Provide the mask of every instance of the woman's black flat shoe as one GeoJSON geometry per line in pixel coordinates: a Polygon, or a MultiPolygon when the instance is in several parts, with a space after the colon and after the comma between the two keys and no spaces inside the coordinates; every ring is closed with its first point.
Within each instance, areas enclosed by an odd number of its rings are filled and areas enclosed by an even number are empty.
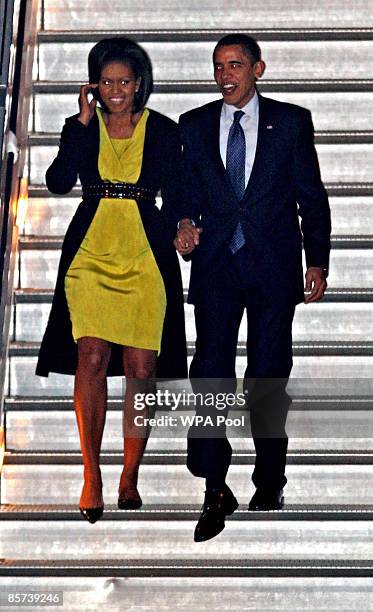
{"type": "Polygon", "coordinates": [[[103,507],[89,508],[83,508],[79,507],[80,512],[85,519],[92,524],[93,524],[101,518],[103,514],[104,507],[102,506],[103,507]]]}
{"type": "Polygon", "coordinates": [[[118,508],[122,510],[130,510],[139,509],[142,505],[142,501],[140,497],[126,497],[120,498],[119,496],[118,501],[118,508]]]}

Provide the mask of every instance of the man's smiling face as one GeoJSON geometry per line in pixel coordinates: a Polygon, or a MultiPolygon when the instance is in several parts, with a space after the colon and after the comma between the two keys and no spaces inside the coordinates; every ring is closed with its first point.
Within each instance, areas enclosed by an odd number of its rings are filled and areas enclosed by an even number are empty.
{"type": "Polygon", "coordinates": [[[240,44],[216,47],[213,60],[214,64],[214,78],[223,96],[225,102],[238,108],[242,108],[254,96],[256,80],[262,76],[265,68],[264,62],[260,61],[254,63],[240,44]]]}

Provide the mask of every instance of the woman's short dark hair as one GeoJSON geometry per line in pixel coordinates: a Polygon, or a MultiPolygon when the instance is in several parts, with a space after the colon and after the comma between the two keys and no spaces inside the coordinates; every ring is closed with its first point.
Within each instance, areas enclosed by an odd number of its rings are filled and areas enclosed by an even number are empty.
{"type": "Polygon", "coordinates": [[[249,58],[255,63],[261,60],[261,50],[259,45],[254,38],[248,35],[241,33],[233,33],[227,35],[220,39],[215,47],[213,54],[215,57],[215,51],[219,48],[225,46],[236,45],[240,45],[244,50],[249,58]]]}
{"type": "MultiPolygon", "coordinates": [[[[136,92],[135,96],[133,112],[138,112],[144,108],[153,90],[152,64],[148,55],[143,48],[134,41],[125,37],[114,37],[99,41],[91,50],[88,57],[88,71],[90,83],[98,83],[103,69],[109,63],[114,62],[118,62],[129,65],[136,79],[141,77],[141,81],[138,92],[136,92]]],[[[97,97],[101,105],[105,108],[100,96],[97,97]]]]}

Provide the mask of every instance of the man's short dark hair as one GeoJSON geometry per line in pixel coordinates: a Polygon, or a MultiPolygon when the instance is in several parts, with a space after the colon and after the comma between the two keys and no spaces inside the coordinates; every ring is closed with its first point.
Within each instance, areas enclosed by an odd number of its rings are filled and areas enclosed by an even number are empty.
{"type": "MultiPolygon", "coordinates": [[[[103,69],[109,63],[114,62],[118,62],[129,65],[136,79],[141,77],[141,82],[139,87],[139,91],[135,94],[134,107],[133,112],[138,112],[144,108],[153,90],[153,86],[152,65],[149,57],[143,48],[134,41],[125,37],[114,37],[101,40],[91,49],[88,58],[88,71],[90,83],[98,83],[103,69]]],[[[101,104],[103,102],[99,99],[101,104]]]]}
{"type": "Polygon", "coordinates": [[[253,63],[255,63],[261,60],[261,50],[259,45],[254,38],[248,35],[240,33],[233,33],[225,36],[219,40],[214,49],[213,56],[215,58],[215,52],[218,48],[226,46],[235,45],[240,45],[244,50],[253,63]]]}

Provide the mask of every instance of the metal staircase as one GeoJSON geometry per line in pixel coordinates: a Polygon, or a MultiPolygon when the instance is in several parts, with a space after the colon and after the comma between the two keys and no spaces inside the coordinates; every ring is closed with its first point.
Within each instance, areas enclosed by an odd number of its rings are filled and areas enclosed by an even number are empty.
{"type": "MultiPolygon", "coordinates": [[[[0,542],[0,587],[63,590],[65,610],[345,610],[373,610],[373,272],[373,15],[370,1],[355,0],[353,13],[349,2],[332,0],[326,5],[311,0],[255,3],[236,2],[234,8],[221,0],[185,0],[184,4],[145,0],[138,6],[123,0],[83,3],[79,0],[44,0],[40,19],[29,140],[29,209],[19,246],[12,335],[9,353],[5,419],[6,449],[1,479],[0,542]],[[295,399],[288,423],[290,442],[285,511],[249,514],[246,507],[253,492],[250,476],[254,457],[252,440],[233,438],[234,454],[228,480],[241,505],[227,522],[225,531],[212,541],[196,545],[191,538],[203,496],[204,481],[191,477],[185,466],[186,432],[153,432],[142,467],[139,486],[145,504],[141,510],[123,512],[115,508],[121,464],[121,380],[111,378],[109,406],[102,451],[105,509],[104,518],[93,526],[82,521],[77,509],[81,485],[82,466],[72,401],[72,378],[55,374],[44,380],[34,376],[37,351],[49,314],[62,237],[79,200],[79,185],[68,196],[51,196],[44,185],[45,170],[55,154],[64,117],[77,112],[78,83],[86,81],[87,52],[96,41],[109,34],[128,34],[144,45],[153,60],[156,87],[148,105],[176,119],[181,112],[219,97],[212,81],[211,50],[219,36],[233,29],[252,32],[261,44],[268,69],[259,87],[263,94],[306,106],[312,110],[322,174],[330,196],[333,224],[333,242],[328,293],[320,304],[298,306],[294,326],[294,366],[290,387],[295,399]]],[[[186,304],[187,331],[190,356],[195,336],[192,308],[186,304]]],[[[237,357],[238,376],[243,375],[245,327],[243,323],[237,357]]],[[[188,267],[183,264],[183,278],[187,287],[188,267]]]]}

